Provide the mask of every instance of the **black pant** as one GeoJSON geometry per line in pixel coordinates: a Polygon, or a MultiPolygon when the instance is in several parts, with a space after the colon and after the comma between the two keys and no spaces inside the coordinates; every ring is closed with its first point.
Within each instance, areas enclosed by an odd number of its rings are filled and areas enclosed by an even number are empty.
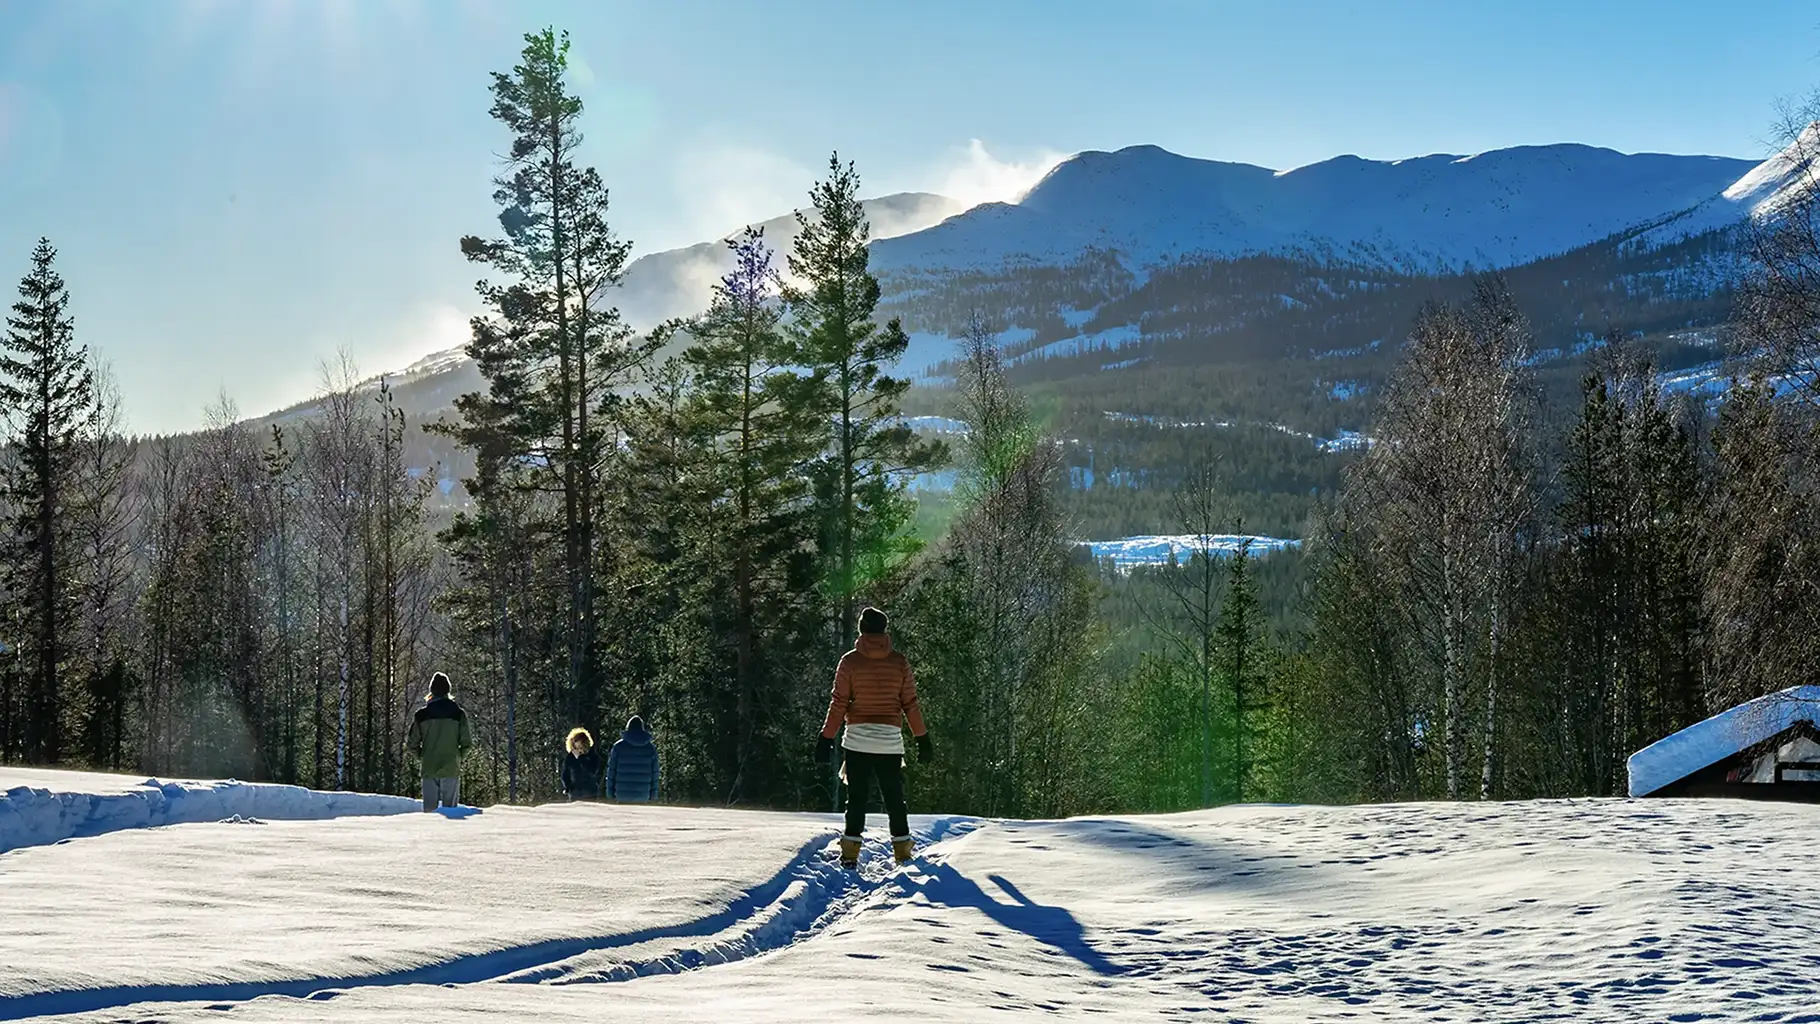
{"type": "Polygon", "coordinates": [[[846,835],[855,838],[863,836],[871,789],[875,778],[883,796],[893,839],[909,837],[903,778],[903,756],[896,754],[874,754],[848,750],[844,752],[848,791],[846,814],[846,835]]]}

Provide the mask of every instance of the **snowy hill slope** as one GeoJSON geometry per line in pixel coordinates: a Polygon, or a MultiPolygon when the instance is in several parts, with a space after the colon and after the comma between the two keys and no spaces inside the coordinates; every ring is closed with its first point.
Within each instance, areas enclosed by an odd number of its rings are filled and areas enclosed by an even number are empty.
{"type": "Polygon", "coordinates": [[[1506,267],[1561,253],[1692,208],[1722,192],[1753,166],[1749,161],[1707,156],[1629,155],[1581,144],[1514,147],[1470,156],[1438,155],[1387,162],[1345,156],[1286,171],[1179,156],[1150,145],[1079,154],[1056,167],[1016,204],[988,204],[924,230],[876,244],[876,265],[888,269],[994,268],[1014,259],[1066,263],[1088,247],[1116,249],[1136,267],[1187,256],[1233,257],[1258,253],[1300,254],[1414,271],[1506,267]]]}
{"type": "Polygon", "coordinates": [[[1757,165],[1719,194],[1643,233],[1637,240],[1638,245],[1661,245],[1739,225],[1748,220],[1775,214],[1804,192],[1820,187],[1820,122],[1814,122],[1798,135],[1784,150],[1757,165]]]}
{"type": "Polygon", "coordinates": [[[939,1022],[1005,1019],[1330,1021],[1347,1020],[1810,1020],[1820,996],[1820,958],[1808,940],[1820,920],[1820,897],[1806,881],[1820,865],[1820,808],[1770,804],[1599,800],[1507,804],[1232,808],[1184,815],[1035,822],[917,818],[924,854],[910,869],[888,871],[871,850],[858,878],[829,863],[833,816],[606,806],[492,808],[455,821],[436,815],[261,825],[201,824],[126,833],[0,854],[0,919],[32,923],[0,930],[0,1020],[55,1013],[70,1021],[600,1021],[887,1019],[939,1022]]]}

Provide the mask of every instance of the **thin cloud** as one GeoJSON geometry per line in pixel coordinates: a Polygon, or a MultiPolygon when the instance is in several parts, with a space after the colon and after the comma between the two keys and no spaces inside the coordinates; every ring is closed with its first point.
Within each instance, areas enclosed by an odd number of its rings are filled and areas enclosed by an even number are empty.
{"type": "MultiPolygon", "coordinates": [[[[679,157],[674,178],[679,207],[675,230],[657,248],[671,248],[729,236],[744,226],[788,214],[806,202],[810,186],[826,172],[822,165],[811,168],[786,157],[754,147],[716,146],[690,150],[679,157]]],[[[989,202],[1014,202],[1067,156],[1046,147],[1022,159],[1003,159],[993,154],[982,140],[973,139],[918,171],[903,172],[888,168],[860,166],[864,195],[870,198],[894,192],[920,191],[948,197],[962,209],[989,202]]],[[[898,225],[890,233],[924,228],[956,210],[930,208],[930,222],[898,225]]]]}
{"type": "Polygon", "coordinates": [[[1025,160],[1002,160],[990,153],[982,140],[973,139],[940,175],[938,185],[931,190],[956,200],[969,207],[990,202],[1016,202],[1047,173],[1066,158],[1066,154],[1044,149],[1025,160]]]}
{"type": "Polygon", "coordinates": [[[720,146],[686,152],[678,158],[674,181],[680,208],[672,230],[656,249],[670,249],[730,236],[744,226],[787,214],[807,201],[808,190],[817,177],[813,171],[785,157],[752,147],[720,146]]]}

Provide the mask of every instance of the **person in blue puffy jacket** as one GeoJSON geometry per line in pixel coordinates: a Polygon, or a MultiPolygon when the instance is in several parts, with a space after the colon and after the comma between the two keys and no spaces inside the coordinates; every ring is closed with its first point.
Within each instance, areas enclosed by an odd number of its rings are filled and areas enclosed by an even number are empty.
{"type": "Polygon", "coordinates": [[[653,802],[657,800],[659,781],[659,758],[653,739],[642,718],[635,715],[628,722],[625,730],[609,751],[606,773],[606,794],[612,800],[629,803],[653,802]]]}

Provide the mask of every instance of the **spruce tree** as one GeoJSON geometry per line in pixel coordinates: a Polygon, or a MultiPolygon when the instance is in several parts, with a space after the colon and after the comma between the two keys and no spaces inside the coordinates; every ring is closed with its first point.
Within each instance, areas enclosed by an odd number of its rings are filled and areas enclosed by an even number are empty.
{"type": "Polygon", "coordinates": [[[1574,791],[1623,793],[1623,765],[1629,753],[1698,719],[1702,708],[1700,654],[1704,631],[1697,571],[1701,507],[1693,441],[1660,392],[1653,363],[1614,340],[1584,381],[1581,415],[1569,437],[1565,497],[1558,514],[1564,540],[1554,573],[1556,595],[1561,605],[1558,635],[1564,689],[1552,703],[1562,719],[1561,759],[1575,767],[1574,791]]]}
{"type": "Polygon", "coordinates": [[[1583,792],[1610,793],[1622,755],[1613,726],[1615,720],[1614,689],[1617,679],[1615,640],[1617,617],[1625,613],[1617,599],[1623,591],[1618,578],[1621,563],[1616,550],[1622,504],[1629,486],[1622,457],[1624,424],[1621,407],[1612,400],[1609,384],[1601,373],[1589,373],[1583,381],[1581,412],[1570,434],[1563,474],[1567,491],[1559,513],[1564,535],[1558,573],[1563,611],[1559,653],[1566,685],[1560,701],[1564,754],[1578,769],[1573,784],[1583,792]]]}
{"type": "Polygon", "coordinates": [[[758,229],[730,241],[735,267],[716,287],[712,308],[690,326],[696,342],[683,354],[692,371],[692,424],[706,451],[702,479],[707,506],[725,510],[716,517],[712,547],[731,577],[734,701],[732,723],[735,761],[726,796],[731,804],[752,796],[777,796],[778,775],[798,758],[781,759],[782,749],[794,750],[796,723],[778,716],[803,702],[789,691],[803,674],[799,656],[813,638],[813,525],[805,467],[820,453],[826,428],[819,415],[816,383],[791,370],[792,350],[781,330],[782,313],[771,252],[758,229]]]}
{"type": "MultiPolygon", "coordinates": [[[[1232,770],[1234,802],[1245,802],[1256,754],[1247,746],[1258,724],[1253,714],[1263,705],[1258,685],[1260,679],[1257,594],[1252,577],[1249,540],[1243,540],[1227,561],[1224,592],[1221,601],[1215,632],[1220,670],[1229,687],[1232,711],[1232,770]]],[[[1235,526],[1235,532],[1243,533],[1242,521],[1235,526]]]]}
{"type": "Polygon", "coordinates": [[[462,481],[472,504],[456,513],[438,538],[460,568],[465,584],[447,589],[439,601],[456,640],[474,654],[471,663],[500,682],[495,707],[500,735],[493,751],[503,757],[504,785],[499,785],[496,772],[494,789],[511,802],[519,801],[522,769],[519,745],[521,681],[533,657],[528,638],[536,635],[530,621],[537,597],[533,589],[537,548],[534,538],[536,493],[526,480],[529,470],[515,453],[516,440],[506,427],[508,411],[481,394],[463,398],[460,436],[474,449],[475,473],[462,481]]]}
{"type": "Polygon", "coordinates": [[[72,584],[67,523],[63,515],[70,498],[78,449],[95,413],[92,373],[85,348],[76,344],[65,283],[54,267],[56,251],[47,239],[41,239],[33,251],[30,271],[21,282],[0,356],[0,399],[19,422],[14,459],[5,469],[4,487],[16,513],[6,543],[6,577],[14,600],[22,611],[21,633],[13,639],[27,683],[21,750],[28,762],[57,763],[62,755],[62,673],[71,654],[65,637],[71,624],[72,584]]]}
{"type": "Polygon", "coordinates": [[[1773,384],[1758,374],[1731,387],[1713,433],[1714,469],[1704,540],[1704,586],[1707,621],[1711,631],[1708,691],[1712,706],[1725,707],[1811,680],[1811,666],[1820,656],[1820,603],[1810,598],[1820,573],[1820,501],[1801,462],[1816,441],[1810,427],[1776,396],[1773,384]]]}
{"type": "MultiPolygon", "coordinates": [[[[655,366],[640,394],[630,402],[626,421],[625,454],[613,478],[614,522],[621,528],[612,564],[603,567],[601,578],[616,589],[613,653],[617,669],[632,683],[616,694],[613,706],[619,714],[643,714],[665,737],[665,787],[672,795],[694,800],[727,800],[738,772],[733,709],[739,698],[738,687],[729,683],[734,612],[721,534],[732,518],[715,467],[714,439],[698,425],[694,368],[680,353],[655,366]]],[[[656,335],[665,340],[679,324],[669,324],[656,335]]]]}

